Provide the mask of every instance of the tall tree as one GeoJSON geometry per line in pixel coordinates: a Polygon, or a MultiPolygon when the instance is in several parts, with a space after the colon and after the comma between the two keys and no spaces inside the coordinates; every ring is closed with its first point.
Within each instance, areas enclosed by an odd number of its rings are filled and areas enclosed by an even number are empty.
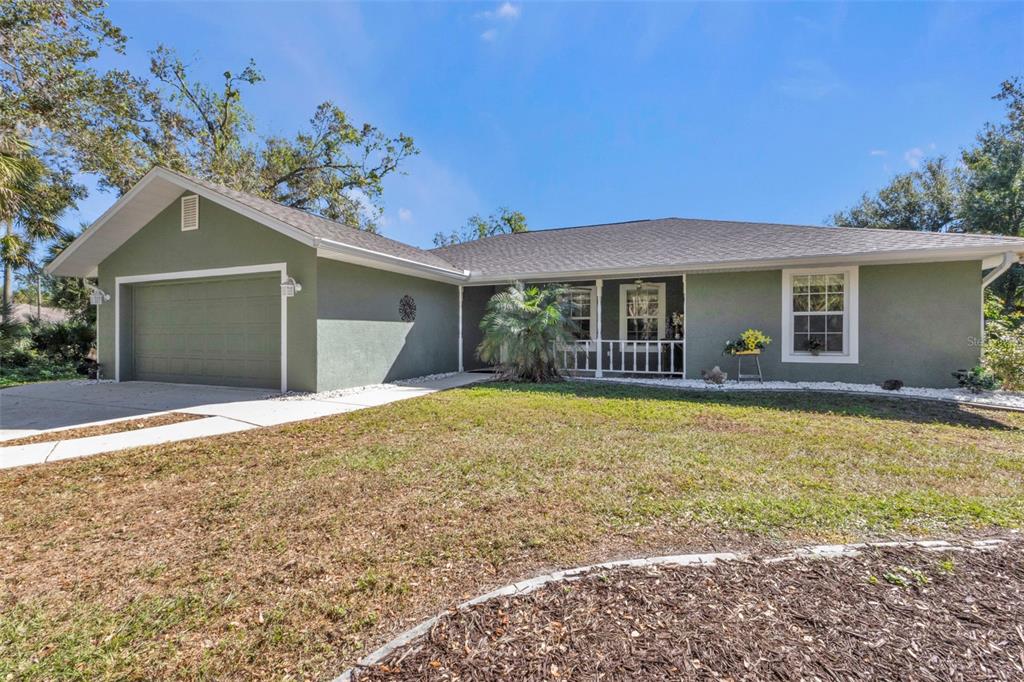
{"type": "Polygon", "coordinates": [[[949,167],[944,158],[927,159],[920,169],[896,175],[889,183],[874,195],[864,194],[859,203],[846,211],[837,212],[831,218],[832,223],[840,227],[882,228],[938,232],[959,231],[961,227],[957,207],[958,187],[960,180],[960,173],[949,167]]]}
{"type": "Polygon", "coordinates": [[[102,112],[111,111],[110,101],[123,101],[128,95],[115,76],[99,73],[93,65],[103,48],[123,52],[126,37],[106,17],[102,0],[9,0],[0,5],[0,220],[3,224],[0,251],[4,272],[3,301],[10,301],[15,269],[28,263],[34,247],[58,233],[56,219],[84,194],[84,188],[73,181],[73,169],[60,151],[58,139],[76,139],[87,133],[88,123],[102,112]]]}
{"type": "Polygon", "coordinates": [[[65,210],[81,197],[82,188],[72,181],[70,172],[49,168],[33,153],[31,147],[16,137],[0,135],[0,168],[8,168],[9,172],[0,174],[0,222],[5,227],[0,242],[0,259],[3,265],[3,303],[11,302],[15,270],[28,264],[34,247],[39,243],[55,237],[60,231],[56,221],[65,210]]]}
{"type": "MultiPolygon", "coordinates": [[[[838,226],[887,228],[932,231],[955,231],[1024,236],[1024,80],[1013,78],[1002,83],[1000,91],[993,97],[1006,105],[1006,120],[986,124],[978,134],[974,145],[962,151],[959,166],[951,167],[941,158],[926,160],[922,169],[895,176],[891,182],[873,195],[865,194],[856,206],[833,215],[831,221],[838,226]]],[[[1024,267],[1017,263],[992,285],[992,289],[1002,301],[1007,312],[1017,309],[1024,310],[1024,267]]]]}
{"type": "Polygon", "coordinates": [[[124,34],[105,17],[103,0],[7,0],[0,6],[0,129],[27,135],[49,130],[81,130],[87,121],[82,115],[86,110],[102,105],[116,90],[116,79],[95,69],[93,63],[104,48],[123,53],[126,42],[124,34]]]}
{"type": "Polygon", "coordinates": [[[485,218],[477,214],[470,217],[465,225],[458,230],[453,230],[449,235],[439,232],[435,234],[433,242],[436,247],[448,246],[495,235],[527,232],[528,227],[525,215],[518,211],[513,211],[506,207],[500,207],[497,212],[485,218]]]}
{"type": "Polygon", "coordinates": [[[153,166],[157,164],[320,215],[362,229],[376,232],[385,177],[396,172],[407,157],[419,153],[411,137],[401,133],[392,138],[371,124],[353,125],[344,110],[329,101],[318,106],[305,129],[290,138],[258,135],[252,116],[243,103],[243,90],[265,80],[251,60],[240,72],[225,71],[220,85],[214,88],[192,77],[189,66],[170,49],[160,45],[152,54],[150,69],[152,81],[123,73],[118,75],[117,88],[131,93],[130,99],[114,99],[109,105],[120,108],[114,116],[107,112],[93,120],[86,135],[65,140],[83,171],[97,174],[102,185],[123,194],[153,166]]]}
{"type": "Polygon", "coordinates": [[[1005,103],[1007,111],[1006,121],[986,124],[977,137],[976,145],[964,151],[962,157],[966,171],[961,198],[961,212],[966,231],[1024,236],[1024,81],[1016,77],[1001,84],[1001,91],[993,98],[1005,103]]]}

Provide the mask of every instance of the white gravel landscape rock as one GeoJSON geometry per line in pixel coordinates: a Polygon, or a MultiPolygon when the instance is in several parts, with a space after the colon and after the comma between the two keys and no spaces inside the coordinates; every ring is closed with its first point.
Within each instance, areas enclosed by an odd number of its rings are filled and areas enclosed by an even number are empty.
{"type": "Polygon", "coordinates": [[[706,383],[702,380],[663,378],[635,378],[627,377],[605,378],[575,377],[576,381],[592,381],[642,385],[701,391],[822,391],[869,394],[934,400],[1024,410],[1024,393],[997,391],[987,391],[976,394],[963,389],[949,389],[905,387],[893,392],[883,389],[878,385],[837,382],[787,382],[783,381],[747,382],[729,381],[720,385],[706,383]]]}

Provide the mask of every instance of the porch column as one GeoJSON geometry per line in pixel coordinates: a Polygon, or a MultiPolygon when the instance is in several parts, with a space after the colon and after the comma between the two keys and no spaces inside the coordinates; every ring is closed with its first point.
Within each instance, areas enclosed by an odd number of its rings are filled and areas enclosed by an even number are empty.
{"type": "Polygon", "coordinates": [[[597,317],[596,326],[596,364],[595,377],[600,379],[603,375],[602,312],[603,288],[603,279],[595,279],[596,306],[596,313],[597,317]]]}
{"type": "Polygon", "coordinates": [[[463,352],[463,286],[459,284],[458,291],[458,370],[460,373],[464,371],[463,352]]]}

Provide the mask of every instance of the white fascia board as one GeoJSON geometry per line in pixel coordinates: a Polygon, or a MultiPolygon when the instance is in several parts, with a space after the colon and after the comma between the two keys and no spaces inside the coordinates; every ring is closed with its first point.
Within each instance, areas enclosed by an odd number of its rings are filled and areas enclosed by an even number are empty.
{"type": "MultiPolygon", "coordinates": [[[[1001,258],[1007,249],[1006,244],[994,244],[954,248],[915,249],[896,251],[877,251],[839,255],[802,257],[796,258],[748,260],[701,264],[662,265],[649,267],[629,267],[553,272],[534,272],[491,274],[471,273],[468,284],[473,285],[501,284],[516,281],[571,281],[600,278],[627,278],[641,276],[673,276],[682,272],[693,273],[706,273],[780,269],[790,267],[829,267],[856,264],[905,264],[929,262],[945,262],[965,260],[983,260],[997,254],[1001,258]]],[[[1024,249],[1018,255],[1024,259],[1024,249]]]]}
{"type": "Polygon", "coordinates": [[[317,256],[330,259],[403,274],[450,283],[465,283],[469,276],[469,272],[444,268],[347,244],[324,238],[318,238],[316,242],[317,248],[317,256]]]}

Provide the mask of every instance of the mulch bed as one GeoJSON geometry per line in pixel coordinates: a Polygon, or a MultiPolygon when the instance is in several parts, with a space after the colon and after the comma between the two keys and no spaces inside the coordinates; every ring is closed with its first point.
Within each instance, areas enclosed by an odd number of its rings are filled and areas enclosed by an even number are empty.
{"type": "Polygon", "coordinates": [[[205,418],[201,415],[181,413],[169,413],[160,415],[127,420],[93,426],[49,432],[8,440],[0,441],[0,448],[46,442],[51,442],[118,433],[172,424],[205,418]]]}
{"type": "Polygon", "coordinates": [[[910,680],[1024,680],[1024,541],[1015,541],[992,550],[937,552],[903,548],[869,549],[856,558],[794,560],[771,563],[752,561],[723,563],[710,567],[629,568],[596,571],[575,582],[552,584],[524,596],[497,599],[443,616],[427,635],[392,653],[382,664],[359,672],[357,680],[653,680],[676,679],[727,680],[801,680],[893,679],[910,680]]]}

